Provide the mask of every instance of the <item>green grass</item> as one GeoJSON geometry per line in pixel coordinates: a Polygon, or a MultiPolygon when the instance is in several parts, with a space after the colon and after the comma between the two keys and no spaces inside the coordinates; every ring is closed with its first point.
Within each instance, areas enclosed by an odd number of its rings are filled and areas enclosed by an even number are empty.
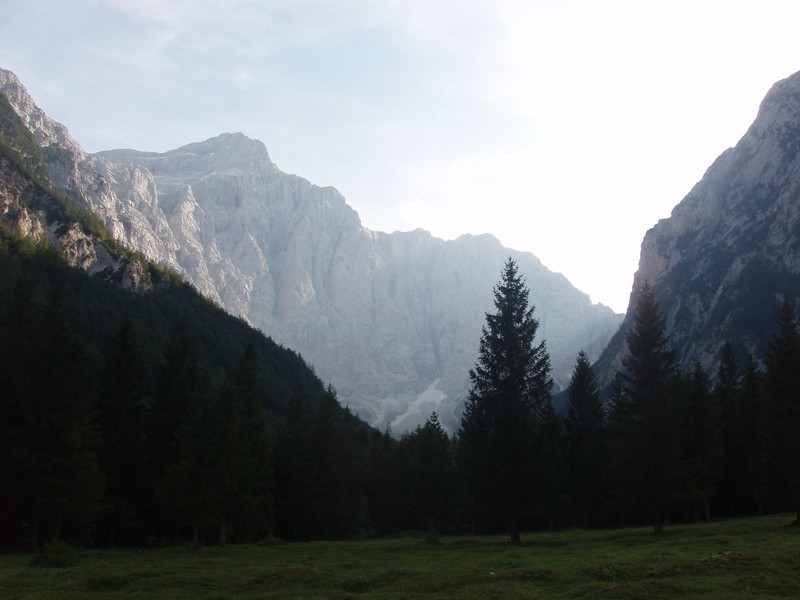
{"type": "Polygon", "coordinates": [[[189,598],[216,600],[259,598],[393,599],[410,598],[554,598],[575,599],[800,598],[800,528],[785,526],[791,519],[785,515],[692,525],[673,525],[660,537],[645,529],[532,533],[524,536],[522,546],[510,546],[502,536],[448,537],[435,544],[413,535],[361,542],[317,542],[282,545],[211,547],[200,549],[170,548],[137,552],[130,550],[81,550],[78,565],[62,568],[33,568],[30,554],[0,555],[0,594],[4,599],[153,598],[189,598]]]}

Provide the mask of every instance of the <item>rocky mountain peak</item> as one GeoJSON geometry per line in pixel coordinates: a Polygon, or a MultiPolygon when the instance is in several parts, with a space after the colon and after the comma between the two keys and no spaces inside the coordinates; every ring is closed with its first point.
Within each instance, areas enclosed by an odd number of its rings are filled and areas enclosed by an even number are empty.
{"type": "Polygon", "coordinates": [[[223,133],[216,137],[200,142],[189,144],[164,153],[145,152],[129,149],[122,149],[99,152],[95,155],[117,164],[137,164],[145,167],[154,172],[160,170],[178,174],[183,177],[189,177],[195,174],[224,173],[234,174],[274,172],[278,169],[271,161],[266,147],[262,142],[250,138],[241,133],[223,133]]]}
{"type": "MultiPolygon", "coordinates": [[[[512,255],[526,279],[551,359],[554,379],[563,386],[568,381],[578,351],[583,349],[595,358],[618,326],[622,316],[601,305],[595,305],[561,275],[547,270],[535,256],[505,248],[492,235],[466,235],[450,242],[437,239],[425,231],[385,233],[366,230],[357,214],[334,188],[316,186],[299,177],[282,173],[271,161],[264,144],[238,133],[228,133],[162,153],[118,149],[90,155],[74,150],[65,128],[61,137],[55,136],[60,152],[44,154],[53,159],[48,165],[56,182],[101,218],[114,237],[153,260],[178,270],[202,293],[284,345],[301,353],[314,367],[321,378],[335,386],[341,400],[371,424],[400,433],[413,428],[436,409],[446,427],[455,430],[469,383],[468,372],[476,362],[481,328],[492,305],[492,291],[506,259],[512,255]]],[[[14,104],[17,111],[34,114],[33,103],[14,104]]],[[[41,129],[57,130],[42,115],[36,122],[41,129]]]]}
{"type": "Polygon", "coordinates": [[[758,354],[771,333],[778,304],[783,294],[795,299],[800,288],[800,211],[796,200],[800,195],[800,72],[773,85],[761,104],[756,119],[735,147],[724,151],[689,193],[675,208],[669,218],[660,221],[645,235],[627,317],[618,335],[614,337],[598,363],[598,367],[606,381],[625,355],[624,333],[632,324],[638,289],[645,280],[649,282],[667,319],[668,334],[682,364],[688,368],[695,360],[712,372],[717,368],[721,346],[727,340],[734,344],[740,355],[750,352],[758,354]]]}
{"type": "Polygon", "coordinates": [[[11,71],[0,68],[0,91],[8,100],[22,120],[24,124],[34,135],[37,143],[43,147],[54,146],[65,147],[78,158],[83,159],[86,155],[82,148],[73,140],[66,127],[47,116],[36,104],[16,75],[11,71]]]}

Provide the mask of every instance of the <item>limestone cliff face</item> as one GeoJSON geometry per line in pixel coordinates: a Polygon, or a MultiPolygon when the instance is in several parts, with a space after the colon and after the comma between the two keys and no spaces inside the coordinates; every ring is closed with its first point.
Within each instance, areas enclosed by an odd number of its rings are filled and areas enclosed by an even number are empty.
{"type": "Polygon", "coordinates": [[[667,321],[668,333],[681,365],[688,367],[696,361],[713,371],[717,368],[722,345],[728,339],[742,355],[747,351],[759,356],[773,332],[778,305],[784,294],[796,301],[800,295],[800,111],[800,77],[798,73],[774,85],[763,101],[756,120],[735,147],[724,152],[710,167],[703,178],[675,208],[669,218],[661,221],[646,234],[642,243],[640,260],[626,320],[597,365],[606,379],[618,367],[627,349],[624,343],[624,332],[632,325],[637,291],[645,280],[650,283],[667,321]]]}
{"type": "Polygon", "coordinates": [[[80,224],[63,216],[57,201],[18,170],[6,156],[0,154],[0,223],[20,236],[31,238],[35,243],[47,243],[60,251],[67,264],[93,275],[101,274],[118,282],[120,286],[133,292],[144,292],[152,289],[152,283],[148,273],[138,261],[121,257],[112,252],[96,234],[84,231],[80,224]]]}
{"type": "MultiPolygon", "coordinates": [[[[121,149],[87,156],[71,142],[43,133],[58,129],[18,90],[16,110],[33,114],[27,122],[42,128],[41,140],[54,146],[51,168],[57,181],[101,217],[114,236],[152,259],[181,271],[204,294],[288,347],[300,352],[315,368],[320,377],[336,386],[340,399],[373,425],[401,432],[413,427],[436,409],[449,428],[455,429],[468,387],[468,370],[474,366],[485,312],[493,310],[492,291],[507,256],[514,256],[531,290],[531,300],[552,360],[554,377],[561,385],[567,383],[580,348],[596,358],[622,319],[605,306],[595,305],[562,276],[546,269],[533,255],[503,248],[495,237],[467,235],[453,241],[438,240],[423,230],[389,234],[364,229],[357,214],[334,188],[320,188],[303,179],[283,173],[272,163],[264,145],[241,134],[227,134],[160,154],[121,149]]],[[[0,89],[19,86],[7,72],[0,71],[0,89]]]]}

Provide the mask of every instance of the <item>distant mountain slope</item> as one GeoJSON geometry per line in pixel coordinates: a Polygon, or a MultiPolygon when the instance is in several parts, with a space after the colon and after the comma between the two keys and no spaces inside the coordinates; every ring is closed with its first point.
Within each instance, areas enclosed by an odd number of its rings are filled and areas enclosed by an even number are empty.
{"type": "Polygon", "coordinates": [[[567,382],[578,351],[584,349],[595,358],[617,328],[622,316],[601,305],[595,305],[562,276],[547,270],[536,257],[504,248],[493,236],[465,236],[446,243],[423,231],[387,234],[368,230],[338,192],[281,172],[271,161],[263,144],[239,134],[229,134],[160,154],[121,149],[87,156],[62,127],[41,113],[12,73],[0,70],[0,91],[4,91],[43,147],[54,178],[101,218],[115,237],[160,263],[181,271],[204,294],[310,360],[320,377],[336,386],[340,399],[373,425],[407,431],[436,409],[448,427],[455,428],[468,385],[468,370],[474,366],[485,312],[492,309],[492,291],[504,260],[513,255],[526,278],[552,361],[554,378],[562,385],[567,382]]]}
{"type": "Polygon", "coordinates": [[[773,332],[779,303],[784,294],[796,302],[800,297],[800,112],[800,77],[799,73],[775,84],[762,102],[757,118],[735,147],[724,152],[711,166],[702,179],[674,209],[670,218],[662,220],[645,235],[627,318],[595,366],[607,382],[626,352],[624,334],[632,324],[637,290],[646,279],[653,288],[658,302],[667,319],[667,333],[682,365],[688,367],[696,360],[712,371],[716,370],[722,345],[728,339],[740,353],[752,352],[758,356],[773,332]]]}
{"type": "Polygon", "coordinates": [[[79,336],[89,344],[94,371],[102,366],[102,354],[109,346],[123,317],[130,318],[141,336],[147,370],[154,373],[162,364],[165,349],[174,338],[183,337],[190,342],[199,362],[213,376],[219,377],[242,353],[246,345],[251,344],[260,360],[263,403],[274,414],[284,413],[288,397],[300,386],[309,391],[311,400],[317,401],[323,395],[323,384],[296,353],[280,346],[239,319],[228,314],[203,297],[177,274],[151,264],[142,256],[123,247],[113,240],[93,216],[74,206],[51,181],[43,155],[30,133],[20,121],[4,95],[0,93],[0,284],[0,325],[6,325],[5,317],[12,315],[14,290],[24,276],[36,293],[42,295],[50,285],[58,287],[63,294],[65,313],[79,336]]]}

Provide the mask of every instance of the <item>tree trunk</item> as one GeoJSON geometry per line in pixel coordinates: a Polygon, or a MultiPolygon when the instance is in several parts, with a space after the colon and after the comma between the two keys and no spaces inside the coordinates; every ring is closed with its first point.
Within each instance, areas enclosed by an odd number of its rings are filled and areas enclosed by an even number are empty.
{"type": "Polygon", "coordinates": [[[59,514],[56,521],[56,524],[53,537],[53,541],[57,542],[60,541],[61,531],[61,526],[62,522],[61,515],[59,514]]]}
{"type": "Polygon", "coordinates": [[[511,518],[509,526],[510,540],[512,544],[520,544],[521,540],[519,528],[516,518],[511,518]]]}
{"type": "Polygon", "coordinates": [[[200,546],[200,538],[199,527],[196,523],[193,526],[193,532],[192,547],[197,550],[200,546]]]}
{"type": "Polygon", "coordinates": [[[220,525],[219,540],[219,546],[226,546],[226,515],[223,513],[221,517],[220,525]]]}
{"type": "Polygon", "coordinates": [[[656,509],[653,514],[653,518],[654,534],[659,534],[663,533],[664,527],[663,515],[661,509],[656,509]]]}
{"type": "Polygon", "coordinates": [[[37,551],[39,546],[39,516],[37,515],[34,519],[32,525],[31,533],[29,541],[29,550],[33,552],[37,551]]]}

